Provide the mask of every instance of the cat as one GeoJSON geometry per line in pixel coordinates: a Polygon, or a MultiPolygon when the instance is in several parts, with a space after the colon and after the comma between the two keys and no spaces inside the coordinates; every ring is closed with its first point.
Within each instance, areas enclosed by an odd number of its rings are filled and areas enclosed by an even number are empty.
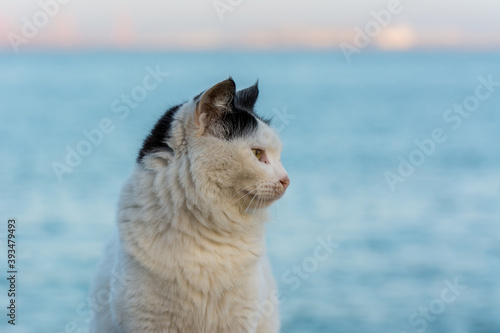
{"type": "Polygon", "coordinates": [[[230,78],[219,83],[187,102],[169,109],[159,120],[145,140],[137,158],[137,165],[122,190],[117,219],[118,230],[106,249],[91,291],[92,313],[89,332],[123,333],[134,332],[202,333],[278,332],[280,327],[275,283],[265,250],[264,223],[267,219],[266,207],[284,195],[290,181],[280,159],[282,146],[276,132],[269,126],[269,122],[255,113],[254,108],[259,92],[257,84],[237,92],[234,80],[230,78]]]}

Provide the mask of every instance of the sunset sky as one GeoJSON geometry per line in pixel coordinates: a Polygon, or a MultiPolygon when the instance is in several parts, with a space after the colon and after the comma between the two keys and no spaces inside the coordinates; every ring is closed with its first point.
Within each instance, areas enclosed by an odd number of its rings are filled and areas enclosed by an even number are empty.
{"type": "Polygon", "coordinates": [[[137,50],[203,50],[226,49],[260,50],[301,49],[339,49],[342,44],[355,45],[357,31],[366,32],[367,27],[374,29],[368,47],[384,50],[429,49],[491,50],[500,50],[500,0],[384,0],[320,0],[316,1],[254,0],[199,0],[169,1],[147,0],[140,1],[120,0],[45,0],[33,1],[1,0],[0,5],[0,50],[10,52],[14,49],[12,43],[16,44],[19,51],[62,49],[77,50],[114,49],[137,50]],[[384,26],[376,21],[375,14],[382,12],[391,16],[378,15],[384,26]],[[35,27],[35,33],[28,28],[32,23],[35,27]],[[390,13],[391,6],[398,9],[390,13]]]}

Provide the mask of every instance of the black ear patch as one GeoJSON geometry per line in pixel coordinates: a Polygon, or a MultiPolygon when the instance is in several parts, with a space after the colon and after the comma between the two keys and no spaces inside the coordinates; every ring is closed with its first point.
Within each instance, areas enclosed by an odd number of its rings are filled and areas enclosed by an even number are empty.
{"type": "Polygon", "coordinates": [[[250,111],[253,111],[253,109],[259,94],[258,84],[258,80],[253,86],[241,90],[236,92],[235,98],[234,102],[237,107],[250,111]]]}
{"type": "Polygon", "coordinates": [[[229,140],[241,137],[243,137],[252,133],[258,128],[258,122],[255,115],[245,110],[239,109],[233,109],[232,112],[226,113],[221,117],[220,122],[222,125],[223,131],[222,136],[223,134],[224,139],[229,140]]]}
{"type": "Polygon", "coordinates": [[[236,86],[233,78],[228,79],[220,82],[212,87],[203,94],[199,102],[200,113],[204,114],[208,124],[213,122],[223,114],[231,110],[236,91],[236,86]]]}
{"type": "Polygon", "coordinates": [[[166,142],[170,136],[170,130],[173,119],[175,114],[182,105],[182,104],[172,107],[163,114],[163,115],[158,121],[151,132],[147,137],[143,143],[142,147],[137,158],[137,162],[140,162],[144,156],[155,151],[162,150],[172,150],[166,142]]]}
{"type": "MultiPolygon", "coordinates": [[[[202,107],[211,117],[212,122],[209,124],[207,132],[215,136],[228,140],[249,135],[256,131],[258,127],[258,119],[260,119],[255,113],[253,109],[259,93],[257,81],[253,86],[236,92],[236,86],[233,79],[229,77],[230,78],[216,85],[206,92],[207,99],[211,103],[205,103],[202,107]],[[213,103],[212,100],[219,100],[219,103],[213,103]]],[[[201,98],[201,103],[205,98],[205,96],[201,98]]]]}

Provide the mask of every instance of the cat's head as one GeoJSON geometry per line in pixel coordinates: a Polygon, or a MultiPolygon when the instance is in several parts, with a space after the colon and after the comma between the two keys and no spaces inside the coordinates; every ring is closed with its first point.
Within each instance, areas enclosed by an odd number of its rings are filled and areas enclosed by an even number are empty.
{"type": "Polygon", "coordinates": [[[211,202],[240,207],[244,212],[250,208],[258,208],[265,207],[281,197],[290,183],[287,173],[282,164],[280,157],[282,146],[276,132],[269,126],[269,122],[259,117],[253,109],[259,92],[257,85],[238,91],[233,80],[230,78],[217,84],[185,104],[170,109],[159,121],[144,143],[138,159],[149,170],[171,174],[166,179],[178,178],[175,184],[165,183],[166,187],[173,186],[189,195],[194,192],[211,202]]]}

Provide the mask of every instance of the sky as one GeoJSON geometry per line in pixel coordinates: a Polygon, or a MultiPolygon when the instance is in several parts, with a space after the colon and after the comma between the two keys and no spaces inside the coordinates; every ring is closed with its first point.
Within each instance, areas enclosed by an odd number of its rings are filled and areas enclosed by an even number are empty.
{"type": "Polygon", "coordinates": [[[241,50],[322,49],[369,48],[383,50],[442,49],[455,49],[476,51],[491,50],[500,50],[500,0],[319,0],[315,1],[265,0],[144,0],[140,1],[122,0],[41,0],[35,1],[1,0],[0,5],[0,52],[27,52],[35,50],[175,50],[216,50],[220,49],[241,50]]]}

